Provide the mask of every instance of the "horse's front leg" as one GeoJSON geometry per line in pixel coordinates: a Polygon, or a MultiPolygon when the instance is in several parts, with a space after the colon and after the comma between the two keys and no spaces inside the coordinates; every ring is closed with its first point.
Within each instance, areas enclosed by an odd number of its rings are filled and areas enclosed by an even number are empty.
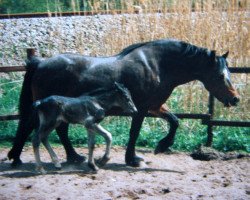
{"type": "Polygon", "coordinates": [[[168,149],[169,151],[169,147],[173,145],[176,132],[177,129],[179,125],[179,121],[177,117],[169,111],[167,107],[164,105],[163,105],[157,110],[150,110],[149,112],[159,117],[168,121],[170,125],[170,129],[168,135],[161,140],[159,142],[155,150],[155,154],[166,152],[168,149]]]}
{"type": "Polygon", "coordinates": [[[61,123],[56,129],[58,135],[65,149],[67,157],[67,162],[70,163],[80,163],[85,161],[86,159],[86,157],[85,156],[81,156],[78,154],[77,154],[72,145],[68,137],[68,126],[70,126],[66,123],[61,123]]]}
{"type": "Polygon", "coordinates": [[[125,157],[125,161],[127,165],[134,167],[138,167],[140,166],[140,162],[143,161],[143,158],[138,157],[135,153],[135,149],[136,141],[139,135],[140,130],[145,116],[145,115],[144,111],[143,113],[139,112],[132,118],[132,123],[130,131],[130,137],[128,143],[125,157]]]}

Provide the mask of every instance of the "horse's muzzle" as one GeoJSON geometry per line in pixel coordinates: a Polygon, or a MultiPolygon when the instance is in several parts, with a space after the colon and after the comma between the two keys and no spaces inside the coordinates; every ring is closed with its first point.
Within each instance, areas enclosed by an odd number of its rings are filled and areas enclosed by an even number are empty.
{"type": "Polygon", "coordinates": [[[234,97],[233,100],[233,105],[237,105],[239,103],[240,99],[239,97],[234,97]]]}
{"type": "Polygon", "coordinates": [[[231,101],[226,101],[225,104],[226,107],[235,106],[237,106],[238,102],[239,104],[240,98],[238,97],[233,97],[231,101]]]}

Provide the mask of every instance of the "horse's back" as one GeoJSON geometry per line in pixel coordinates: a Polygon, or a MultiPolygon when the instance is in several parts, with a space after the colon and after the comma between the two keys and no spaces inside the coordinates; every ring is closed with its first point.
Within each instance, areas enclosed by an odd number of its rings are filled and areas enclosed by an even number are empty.
{"type": "Polygon", "coordinates": [[[184,45],[182,42],[174,40],[160,40],[133,45],[127,48],[117,55],[108,57],[92,57],[75,54],[60,54],[51,58],[49,58],[40,63],[34,75],[32,84],[34,100],[52,95],[56,95],[69,96],[73,97],[78,96],[82,93],[91,91],[104,86],[109,86],[116,81],[122,83],[131,91],[134,101],[140,101],[140,102],[149,97],[150,92],[156,91],[161,81],[160,78],[160,72],[167,66],[159,66],[163,63],[170,63],[169,59],[165,59],[163,52],[168,52],[168,54],[181,52],[184,45]]]}

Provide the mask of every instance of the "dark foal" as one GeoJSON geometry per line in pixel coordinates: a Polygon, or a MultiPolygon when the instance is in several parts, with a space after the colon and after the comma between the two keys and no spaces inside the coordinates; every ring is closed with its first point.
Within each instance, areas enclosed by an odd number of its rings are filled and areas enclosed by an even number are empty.
{"type": "Polygon", "coordinates": [[[101,166],[105,165],[110,158],[110,151],[112,139],[112,134],[99,125],[99,122],[103,120],[105,116],[105,112],[113,107],[118,107],[130,114],[134,114],[137,110],[131,98],[130,92],[124,87],[116,82],[114,88],[106,90],[100,89],[76,98],[65,97],[61,96],[51,96],[41,100],[35,101],[34,106],[35,110],[39,117],[39,127],[36,132],[33,139],[33,145],[37,168],[38,171],[44,174],[46,172],[42,166],[41,159],[40,161],[39,146],[41,141],[47,149],[56,168],[62,168],[58,158],[48,142],[48,136],[52,130],[59,126],[61,122],[82,124],[86,127],[88,134],[88,144],[89,154],[88,165],[92,170],[97,171],[98,169],[94,161],[93,153],[95,142],[95,133],[98,133],[103,136],[106,142],[106,150],[104,156],[98,161],[101,166]]]}

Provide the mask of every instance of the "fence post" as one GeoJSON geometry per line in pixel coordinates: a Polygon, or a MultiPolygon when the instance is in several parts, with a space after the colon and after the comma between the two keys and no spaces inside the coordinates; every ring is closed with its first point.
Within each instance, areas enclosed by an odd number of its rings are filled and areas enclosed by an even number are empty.
{"type": "Polygon", "coordinates": [[[206,146],[211,147],[213,140],[213,127],[211,123],[210,124],[210,120],[213,118],[214,110],[214,97],[210,92],[209,94],[209,101],[208,108],[209,106],[208,110],[209,109],[208,111],[210,115],[208,123],[207,132],[207,141],[206,146]]]}
{"type": "Polygon", "coordinates": [[[27,48],[26,53],[27,51],[27,59],[29,59],[33,56],[35,56],[36,49],[34,48],[27,48]]]}

